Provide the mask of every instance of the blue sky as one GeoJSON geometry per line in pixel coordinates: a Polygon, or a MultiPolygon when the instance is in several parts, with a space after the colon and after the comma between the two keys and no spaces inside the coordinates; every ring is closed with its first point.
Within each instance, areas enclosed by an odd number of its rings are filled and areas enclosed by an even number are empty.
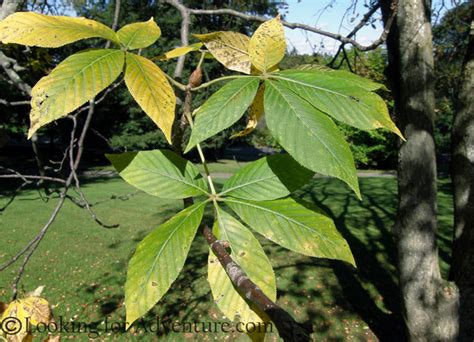
{"type": "MultiPolygon", "coordinates": [[[[351,1],[333,1],[333,6],[329,8],[323,9],[332,1],[328,0],[287,0],[288,8],[280,11],[288,22],[296,22],[310,25],[326,31],[337,32],[343,34],[349,33],[352,29],[360,20],[368,9],[360,5],[341,21],[341,20],[351,1]],[[351,24],[350,18],[356,18],[351,24]]],[[[337,41],[298,29],[292,30],[285,27],[289,50],[296,48],[299,53],[312,53],[313,49],[317,52],[334,52],[339,45],[337,41]]],[[[369,25],[363,28],[357,35],[357,41],[365,45],[368,44],[379,37],[382,31],[381,23],[377,23],[375,29],[369,25]]],[[[380,12],[376,12],[375,16],[380,18],[380,12]]]]}
{"type": "MultiPolygon", "coordinates": [[[[363,4],[369,0],[357,0],[358,6],[353,10],[342,20],[345,12],[352,1],[348,0],[286,0],[288,8],[280,11],[288,22],[296,22],[310,25],[326,31],[335,32],[343,34],[349,33],[352,29],[360,20],[367,11],[363,4]],[[328,4],[332,4],[332,6],[323,10],[328,4]],[[352,22],[350,18],[355,18],[352,22]]],[[[285,28],[289,51],[296,48],[299,53],[327,52],[332,53],[336,51],[339,45],[337,41],[297,29],[293,30],[285,28]]],[[[383,28],[380,20],[375,25],[375,29],[369,25],[360,30],[356,37],[357,41],[364,45],[368,45],[379,37],[383,28]]],[[[433,12],[437,12],[441,7],[441,17],[447,9],[454,7],[451,1],[433,0],[433,12]]],[[[381,18],[381,14],[379,10],[375,15],[375,18],[381,18]]]]}

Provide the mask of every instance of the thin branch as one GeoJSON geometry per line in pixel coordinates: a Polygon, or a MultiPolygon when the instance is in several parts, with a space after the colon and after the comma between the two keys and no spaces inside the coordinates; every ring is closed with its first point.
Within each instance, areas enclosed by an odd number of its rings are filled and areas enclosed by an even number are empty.
{"type": "MultiPolygon", "coordinates": [[[[300,29],[318,34],[339,41],[344,44],[350,44],[362,51],[367,51],[375,49],[385,41],[392,22],[393,21],[388,21],[380,37],[370,44],[368,45],[362,45],[355,40],[349,37],[340,34],[322,30],[312,26],[300,23],[293,23],[281,20],[283,25],[291,29],[300,29]]],[[[220,15],[225,14],[234,16],[253,21],[264,22],[270,19],[262,16],[246,14],[232,9],[217,9],[213,10],[195,9],[188,9],[188,13],[195,15],[220,15]]]]}
{"type": "MultiPolygon", "coordinates": [[[[180,1],[176,0],[165,0],[165,2],[171,5],[177,9],[180,13],[181,19],[181,27],[180,31],[181,39],[181,46],[185,46],[189,45],[189,35],[190,17],[190,13],[187,7],[184,6],[180,1]]],[[[176,78],[181,79],[184,68],[184,64],[186,56],[184,54],[178,58],[173,77],[176,78]]]]}
{"type": "Polygon", "coordinates": [[[7,175],[0,175],[0,178],[18,178],[23,180],[26,181],[29,179],[33,179],[47,181],[55,182],[63,184],[65,184],[65,180],[60,178],[44,176],[32,175],[25,175],[9,174],[7,175]]]}
{"type": "Polygon", "coordinates": [[[16,101],[10,102],[3,99],[0,99],[0,104],[7,106],[15,106],[30,105],[30,101],[16,101]]]}

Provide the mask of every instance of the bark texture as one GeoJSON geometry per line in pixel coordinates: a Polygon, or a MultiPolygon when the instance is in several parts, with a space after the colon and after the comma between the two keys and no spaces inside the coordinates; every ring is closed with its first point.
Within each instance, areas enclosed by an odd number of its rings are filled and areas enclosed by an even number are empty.
{"type": "MultiPolygon", "coordinates": [[[[452,174],[455,217],[452,271],[452,275],[459,288],[460,294],[460,341],[474,341],[474,34],[473,29],[470,33],[468,47],[464,62],[462,73],[462,78],[458,95],[458,104],[454,119],[452,131],[452,174]]],[[[474,18],[474,3],[471,3],[471,12],[474,18]]]]}
{"type": "MultiPolygon", "coordinates": [[[[399,0],[398,12],[387,41],[389,57],[389,77],[395,97],[396,123],[407,140],[399,144],[398,159],[398,183],[399,203],[394,233],[398,255],[399,283],[408,335],[411,341],[448,341],[456,339],[458,328],[457,312],[458,308],[458,294],[456,288],[441,278],[438,260],[438,250],[436,242],[437,218],[436,156],[433,131],[434,115],[434,86],[432,40],[430,17],[431,2],[427,0],[399,0]]],[[[384,21],[389,18],[391,11],[391,1],[381,0],[384,21]]]]}

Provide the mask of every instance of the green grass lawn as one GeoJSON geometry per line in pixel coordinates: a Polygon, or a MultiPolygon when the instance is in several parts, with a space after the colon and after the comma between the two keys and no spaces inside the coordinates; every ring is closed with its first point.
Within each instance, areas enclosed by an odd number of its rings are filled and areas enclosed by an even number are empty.
{"type": "MultiPolygon", "coordinates": [[[[360,183],[364,201],[359,201],[341,181],[325,178],[317,178],[296,194],[317,204],[333,217],[340,231],[349,242],[358,266],[357,270],[341,262],[304,257],[288,251],[267,241],[261,240],[270,257],[277,277],[278,303],[298,320],[313,329],[313,338],[318,341],[371,340],[398,340],[403,339],[395,279],[394,248],[390,231],[394,218],[396,202],[396,180],[392,178],[361,178],[360,183]]],[[[124,321],[123,294],[127,263],[137,243],[148,233],[180,208],[180,201],[158,199],[135,190],[118,178],[85,181],[83,188],[98,215],[107,223],[120,223],[119,229],[105,229],[95,224],[85,211],[68,201],[28,266],[21,284],[21,291],[30,291],[41,285],[45,285],[44,295],[53,306],[55,316],[65,319],[100,324],[107,316],[109,321],[124,321]]],[[[146,318],[149,323],[158,315],[163,322],[226,321],[212,300],[206,278],[207,245],[199,235],[193,245],[184,270],[171,289],[146,318]]],[[[1,242],[0,263],[6,261],[31,239],[47,220],[57,199],[43,201],[35,190],[26,190],[0,215],[1,242]]],[[[439,209],[440,231],[439,241],[442,269],[446,273],[452,222],[452,208],[449,183],[443,179],[440,183],[439,209]]],[[[160,331],[164,340],[222,340],[226,333],[168,334],[160,331]]],[[[7,301],[11,295],[10,285],[18,268],[17,264],[0,274],[0,301],[7,301]]],[[[156,335],[143,332],[136,335],[101,335],[100,339],[132,340],[139,339],[147,341],[156,340],[156,335]]],[[[213,168],[213,172],[228,172],[236,166],[225,163],[213,168]]],[[[78,340],[87,340],[87,335],[63,333],[64,337],[70,336],[78,340]]],[[[232,333],[234,340],[247,340],[245,335],[232,333]]],[[[1,197],[0,206],[8,199],[1,197]]]]}

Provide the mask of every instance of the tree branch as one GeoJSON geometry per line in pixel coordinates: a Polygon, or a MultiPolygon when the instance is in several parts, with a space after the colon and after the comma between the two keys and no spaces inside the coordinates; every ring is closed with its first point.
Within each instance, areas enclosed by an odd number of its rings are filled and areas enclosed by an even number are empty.
{"type": "MultiPolygon", "coordinates": [[[[293,23],[281,20],[283,25],[291,29],[300,29],[318,34],[338,41],[344,44],[349,44],[362,51],[367,51],[375,49],[385,41],[389,30],[393,20],[387,23],[380,37],[369,45],[362,45],[355,40],[350,37],[316,28],[316,27],[300,23],[293,23]]],[[[264,22],[270,19],[262,16],[246,14],[232,9],[217,9],[213,10],[195,9],[187,9],[189,14],[198,15],[221,15],[225,14],[234,16],[253,21],[264,22]]],[[[362,23],[360,28],[359,26],[358,31],[366,23],[362,23]]],[[[376,9],[370,14],[371,15],[375,13],[376,9]]],[[[369,16],[366,21],[370,18],[369,16]]]]}
{"type": "Polygon", "coordinates": [[[202,232],[211,249],[225,270],[233,284],[244,294],[246,298],[253,303],[273,321],[276,326],[281,337],[286,341],[309,341],[309,333],[304,329],[284,310],[266,296],[256,284],[252,282],[238,264],[234,262],[221,241],[217,240],[208,226],[203,226],[202,232]]]}

